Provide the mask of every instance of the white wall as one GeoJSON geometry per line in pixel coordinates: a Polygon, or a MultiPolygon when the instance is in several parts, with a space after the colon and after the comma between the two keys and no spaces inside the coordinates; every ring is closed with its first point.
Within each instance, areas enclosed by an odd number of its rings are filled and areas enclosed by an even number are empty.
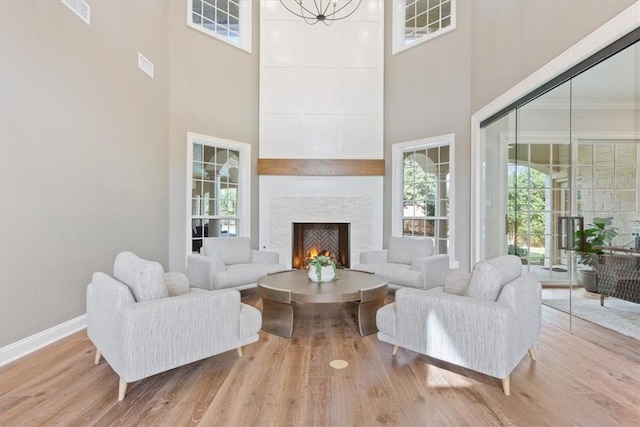
{"type": "Polygon", "coordinates": [[[455,242],[456,253],[451,255],[464,268],[468,267],[469,258],[467,253],[469,228],[470,129],[471,29],[471,2],[457,1],[457,21],[455,30],[394,55],[391,54],[392,35],[390,30],[392,2],[386,2],[385,68],[385,156],[386,162],[384,210],[384,239],[391,235],[391,157],[393,144],[455,133],[455,192],[452,196],[454,200],[455,242]]]}
{"type": "Polygon", "coordinates": [[[345,20],[333,22],[329,27],[322,24],[308,25],[302,19],[291,14],[276,0],[262,0],[261,4],[260,45],[260,158],[330,158],[381,159],[383,154],[383,1],[364,1],[356,12],[345,20]]]}
{"type": "Polygon", "coordinates": [[[259,52],[258,37],[259,1],[252,2],[252,54],[186,26],[186,7],[184,1],[172,1],[167,4],[170,10],[167,31],[171,34],[168,49],[171,66],[169,106],[170,110],[169,175],[170,182],[168,208],[170,217],[169,238],[170,267],[172,271],[185,271],[188,235],[186,207],[187,199],[186,185],[187,173],[187,132],[251,144],[251,224],[252,244],[257,247],[258,220],[257,183],[256,170],[258,146],[258,65],[259,52]]]}

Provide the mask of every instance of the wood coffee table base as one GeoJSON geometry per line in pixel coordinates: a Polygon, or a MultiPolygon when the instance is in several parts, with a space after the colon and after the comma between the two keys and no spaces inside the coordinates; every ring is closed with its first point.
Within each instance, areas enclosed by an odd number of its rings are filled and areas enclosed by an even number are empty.
{"type": "Polygon", "coordinates": [[[387,285],[383,283],[366,289],[361,289],[351,293],[325,295],[316,298],[302,297],[290,290],[277,288],[258,282],[258,292],[262,300],[263,309],[262,314],[262,329],[275,335],[288,338],[292,337],[294,316],[293,302],[316,303],[329,303],[352,302],[358,304],[358,313],[357,317],[360,333],[363,337],[377,332],[376,321],[377,310],[384,305],[384,300],[387,294],[387,285]]]}
{"type": "Polygon", "coordinates": [[[384,300],[388,292],[386,284],[385,286],[360,291],[361,295],[360,301],[358,304],[358,321],[360,333],[363,336],[372,334],[378,331],[376,324],[376,313],[384,304],[384,300]]]}
{"type": "Polygon", "coordinates": [[[272,334],[287,338],[292,337],[293,329],[293,307],[291,303],[284,303],[270,300],[263,297],[262,300],[263,306],[262,325],[262,329],[272,334]]]}

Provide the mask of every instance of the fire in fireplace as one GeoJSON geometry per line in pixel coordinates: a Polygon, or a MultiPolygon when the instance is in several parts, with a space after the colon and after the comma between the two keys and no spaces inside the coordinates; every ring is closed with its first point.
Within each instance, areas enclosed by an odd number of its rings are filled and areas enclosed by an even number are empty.
{"type": "Polygon", "coordinates": [[[334,259],[338,268],[350,268],[350,248],[349,223],[293,223],[292,262],[292,267],[296,269],[303,269],[307,267],[309,261],[320,255],[328,256],[334,259]]]}

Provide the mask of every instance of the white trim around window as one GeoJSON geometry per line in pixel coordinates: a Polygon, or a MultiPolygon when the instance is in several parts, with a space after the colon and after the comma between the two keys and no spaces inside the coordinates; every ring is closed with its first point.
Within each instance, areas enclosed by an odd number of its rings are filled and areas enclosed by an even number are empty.
{"type": "Polygon", "coordinates": [[[427,32],[420,37],[410,42],[407,41],[406,34],[406,11],[407,3],[415,2],[415,0],[393,0],[392,9],[392,54],[396,54],[438,37],[456,29],[457,17],[457,13],[456,0],[448,0],[450,8],[450,14],[447,22],[441,21],[445,26],[438,29],[432,32],[427,32]]]}
{"type": "Polygon", "coordinates": [[[187,133],[186,180],[186,197],[185,202],[186,212],[185,229],[186,233],[185,248],[185,263],[187,255],[192,253],[192,196],[193,174],[193,148],[194,144],[201,144],[218,148],[223,148],[239,152],[238,165],[238,180],[237,215],[238,223],[237,236],[250,237],[251,231],[250,203],[251,197],[251,171],[250,167],[251,155],[251,146],[250,144],[189,132],[187,133]]]}
{"type": "MultiPolygon", "coordinates": [[[[252,53],[252,43],[251,39],[252,29],[252,0],[232,0],[238,4],[239,12],[237,28],[230,28],[236,25],[228,25],[230,30],[225,35],[206,27],[203,22],[194,22],[194,17],[193,0],[186,0],[187,12],[186,18],[187,26],[231,45],[239,48],[249,53],[252,53]]],[[[215,9],[218,0],[202,0],[202,3],[207,5],[208,8],[215,9]]],[[[211,25],[217,28],[217,23],[210,21],[211,25]]],[[[224,24],[220,24],[221,28],[226,28],[224,24]]],[[[227,8],[229,4],[231,0],[227,0],[227,8]]],[[[200,18],[202,21],[202,14],[200,18]]]]}
{"type": "Polygon", "coordinates": [[[456,260],[455,251],[455,134],[448,134],[439,136],[406,142],[393,144],[392,149],[392,183],[391,206],[392,236],[403,237],[403,186],[404,152],[445,146],[449,146],[449,173],[450,177],[449,188],[449,252],[450,268],[457,268],[460,263],[456,260]]]}

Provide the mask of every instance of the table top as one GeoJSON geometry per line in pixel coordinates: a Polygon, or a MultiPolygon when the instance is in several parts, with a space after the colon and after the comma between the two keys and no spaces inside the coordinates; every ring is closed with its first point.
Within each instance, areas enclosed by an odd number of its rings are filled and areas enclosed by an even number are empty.
{"type": "Polygon", "coordinates": [[[360,300],[360,291],[362,290],[382,287],[388,284],[385,278],[371,273],[356,270],[342,269],[337,270],[337,278],[329,282],[314,282],[308,278],[308,269],[292,270],[268,275],[258,279],[257,286],[272,289],[277,291],[290,292],[292,301],[301,302],[347,302],[360,300]]]}

